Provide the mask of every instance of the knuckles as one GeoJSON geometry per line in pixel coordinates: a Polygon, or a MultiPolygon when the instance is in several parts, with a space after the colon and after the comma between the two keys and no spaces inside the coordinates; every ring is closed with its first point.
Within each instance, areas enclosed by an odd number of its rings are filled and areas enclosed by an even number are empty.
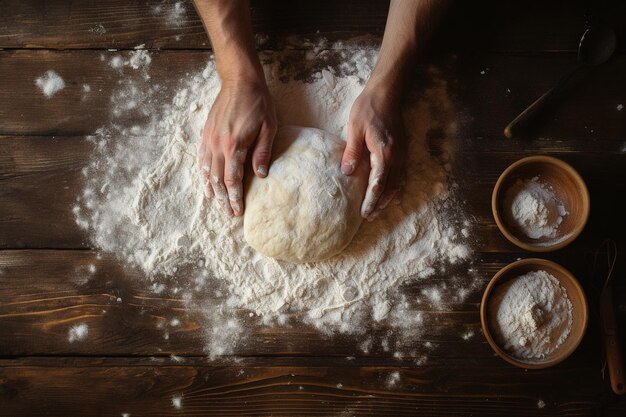
{"type": "Polygon", "coordinates": [[[241,185],[242,180],[240,176],[236,175],[237,176],[229,176],[224,179],[224,183],[227,188],[230,188],[235,187],[241,185]]]}

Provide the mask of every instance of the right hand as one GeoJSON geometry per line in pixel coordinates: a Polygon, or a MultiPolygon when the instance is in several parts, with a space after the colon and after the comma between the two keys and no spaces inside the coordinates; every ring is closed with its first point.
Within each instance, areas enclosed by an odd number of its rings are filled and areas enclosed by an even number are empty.
{"type": "Polygon", "coordinates": [[[208,196],[215,196],[223,211],[230,215],[239,216],[243,214],[243,187],[242,183],[245,163],[248,151],[252,149],[252,165],[254,174],[263,179],[268,174],[272,145],[278,127],[274,105],[268,89],[264,81],[237,80],[233,82],[223,82],[219,93],[208,115],[202,134],[202,141],[199,151],[199,166],[206,184],[208,196]]]}
{"type": "Polygon", "coordinates": [[[404,174],[404,168],[406,157],[406,145],[403,138],[401,101],[398,94],[393,94],[385,89],[388,87],[372,85],[369,81],[365,88],[354,102],[349,116],[347,145],[343,155],[341,170],[346,175],[352,175],[360,163],[364,152],[368,152],[370,157],[370,172],[367,190],[361,208],[361,216],[370,220],[377,216],[392,200],[399,192],[404,174]]]}

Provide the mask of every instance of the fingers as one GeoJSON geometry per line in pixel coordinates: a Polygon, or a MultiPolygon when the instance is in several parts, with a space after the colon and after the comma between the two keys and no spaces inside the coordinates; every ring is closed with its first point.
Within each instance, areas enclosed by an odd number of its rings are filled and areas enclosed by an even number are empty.
{"type": "Polygon", "coordinates": [[[363,133],[360,129],[349,123],[348,128],[348,141],[342,157],[341,170],[343,174],[350,175],[354,172],[362,156],[363,150],[363,141],[364,143],[363,133]]]}
{"type": "Polygon", "coordinates": [[[253,170],[256,176],[263,178],[266,177],[268,173],[272,146],[276,132],[276,126],[269,126],[265,123],[261,126],[252,157],[253,170]]]}
{"type": "Polygon", "coordinates": [[[403,157],[397,152],[402,152],[398,150],[391,157],[388,179],[384,190],[374,210],[373,215],[375,215],[386,208],[393,199],[399,194],[402,181],[402,175],[404,170],[403,157]]]}
{"type": "Polygon", "coordinates": [[[361,216],[366,219],[372,214],[384,191],[389,173],[390,157],[390,151],[384,140],[380,137],[378,133],[372,133],[366,132],[370,136],[366,136],[367,145],[370,152],[370,159],[371,169],[366,194],[361,207],[361,216]]]}
{"type": "Polygon", "coordinates": [[[211,176],[211,160],[212,156],[210,152],[207,152],[204,159],[203,159],[201,167],[201,171],[202,177],[204,181],[204,186],[203,190],[206,196],[210,198],[214,196],[214,192],[210,182],[211,176]]]}
{"type": "Polygon", "coordinates": [[[211,197],[214,195],[212,187],[210,183],[210,176],[212,157],[212,153],[207,145],[209,142],[208,137],[205,133],[206,129],[203,129],[201,143],[198,154],[198,164],[200,171],[201,177],[203,180],[203,191],[206,197],[211,197]]]}
{"type": "Polygon", "coordinates": [[[228,197],[228,202],[231,209],[235,216],[240,216],[243,212],[243,190],[242,186],[243,176],[243,169],[247,151],[240,149],[236,149],[231,156],[227,156],[224,177],[224,184],[226,188],[228,197]]]}
{"type": "Polygon", "coordinates": [[[210,178],[211,180],[211,172],[212,154],[210,150],[207,149],[206,148],[199,158],[199,163],[201,174],[203,181],[203,191],[206,197],[210,198],[214,196],[213,187],[212,189],[210,178]]]}
{"type": "Polygon", "coordinates": [[[210,182],[215,196],[220,206],[227,214],[232,215],[232,211],[227,190],[224,181],[224,166],[225,162],[222,154],[213,153],[210,175],[210,182]]]}
{"type": "MultiPolygon", "coordinates": [[[[210,157],[210,163],[203,162],[204,172],[209,172],[208,178],[211,190],[210,194],[215,196],[220,206],[226,214],[238,216],[242,215],[244,210],[243,193],[243,175],[247,152],[245,144],[253,142],[254,134],[249,137],[242,136],[229,135],[221,137],[212,135],[209,147],[205,145],[204,152],[204,160],[210,157]]],[[[269,154],[271,150],[271,142],[276,130],[266,129],[261,145],[263,148],[257,156],[257,169],[257,173],[267,173],[267,166],[269,162],[269,154]]]]}

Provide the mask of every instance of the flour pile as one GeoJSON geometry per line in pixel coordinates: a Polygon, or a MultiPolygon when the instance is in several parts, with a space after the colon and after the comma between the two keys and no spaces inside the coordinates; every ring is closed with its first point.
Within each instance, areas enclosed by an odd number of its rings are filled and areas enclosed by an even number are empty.
{"type": "Polygon", "coordinates": [[[35,84],[39,87],[43,94],[48,98],[50,98],[60,91],[65,87],[65,83],[63,79],[59,74],[52,70],[48,70],[45,74],[35,80],[35,84]]]}
{"type": "Polygon", "coordinates": [[[505,205],[510,208],[512,217],[520,229],[530,238],[535,239],[555,237],[558,229],[564,218],[568,213],[563,203],[556,196],[551,186],[549,186],[540,181],[539,177],[534,177],[523,181],[519,179],[507,193],[505,205]]]}
{"type": "MultiPolygon", "coordinates": [[[[436,159],[428,151],[425,137],[435,131],[441,140],[455,136],[454,109],[447,97],[446,84],[431,68],[432,85],[420,92],[420,100],[404,109],[409,143],[406,182],[402,198],[372,222],[364,222],[350,245],[340,255],[320,263],[295,265],[264,257],[245,244],[241,218],[231,218],[223,214],[215,200],[206,200],[196,160],[202,127],[220,86],[213,58],[204,70],[183,80],[170,104],[156,105],[159,92],[138,70],[133,79],[126,79],[112,96],[112,123],[88,138],[95,146],[92,162],[85,171],[86,186],[74,211],[79,225],[89,229],[94,245],[145,271],[155,293],[182,294],[190,314],[202,314],[208,354],[212,356],[232,353],[252,332],[251,327],[303,322],[326,334],[344,333],[362,336],[360,350],[369,351],[375,342],[364,334],[373,328],[390,329],[386,334],[399,337],[394,347],[387,338],[380,342],[385,350],[413,345],[425,324],[421,307],[431,310],[463,302],[474,286],[466,268],[471,252],[466,242],[470,224],[462,215],[450,189],[446,168],[453,155],[445,150],[436,159]],[[446,274],[447,282],[432,282],[414,296],[403,290],[404,286],[432,276],[446,274]],[[134,114],[151,117],[147,123],[138,126],[126,123],[134,114]]],[[[276,102],[279,126],[291,124],[319,128],[345,138],[350,107],[364,86],[376,59],[376,50],[367,48],[346,48],[336,45],[330,49],[307,51],[304,59],[291,57],[302,50],[262,55],[269,87],[276,102]],[[294,68],[292,62],[304,62],[310,68],[300,71],[294,68]],[[339,66],[320,65],[332,58],[341,62],[339,66]]],[[[143,58],[143,72],[151,61],[143,58]]]]}
{"type": "Polygon", "coordinates": [[[565,290],[554,276],[545,271],[540,270],[527,273],[508,282],[497,288],[489,305],[490,315],[490,321],[494,324],[495,336],[497,342],[502,348],[518,358],[527,359],[540,359],[551,353],[565,341],[570,333],[573,325],[572,310],[572,305],[565,290]]]}

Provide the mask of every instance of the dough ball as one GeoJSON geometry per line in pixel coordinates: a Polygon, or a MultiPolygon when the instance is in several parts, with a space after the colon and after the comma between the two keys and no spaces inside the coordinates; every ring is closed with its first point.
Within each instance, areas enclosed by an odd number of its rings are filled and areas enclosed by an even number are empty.
{"type": "Polygon", "coordinates": [[[300,263],[320,261],[338,254],[349,244],[361,224],[360,207],[366,190],[369,168],[367,161],[361,162],[356,172],[349,177],[341,173],[341,161],[346,142],[338,137],[318,129],[287,126],[280,129],[275,139],[271,166],[267,177],[263,179],[253,176],[246,194],[246,207],[244,217],[244,236],[249,245],[264,255],[292,263],[300,263]]]}

